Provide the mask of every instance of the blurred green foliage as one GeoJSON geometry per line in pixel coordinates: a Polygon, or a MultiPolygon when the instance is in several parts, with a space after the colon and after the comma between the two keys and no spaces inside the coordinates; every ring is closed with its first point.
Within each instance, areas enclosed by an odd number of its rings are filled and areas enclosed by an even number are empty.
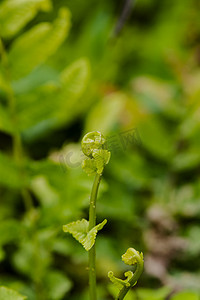
{"type": "MultiPolygon", "coordinates": [[[[80,139],[87,131],[101,130],[107,137],[112,155],[110,163],[106,168],[99,196],[97,213],[100,221],[107,217],[108,222],[97,238],[97,267],[99,300],[109,299],[115,293],[107,278],[107,273],[110,269],[121,278],[125,268],[120,261],[120,256],[129,246],[144,252],[145,270],[137,288],[127,296],[127,300],[163,300],[171,294],[171,300],[197,300],[200,292],[200,226],[200,179],[199,175],[200,159],[200,50],[199,45],[200,35],[199,0],[187,0],[138,0],[117,37],[113,33],[123,9],[124,1],[60,0],[5,0],[0,3],[1,60],[0,65],[0,186],[0,285],[14,289],[31,300],[88,299],[87,255],[76,241],[62,232],[62,225],[80,218],[87,218],[88,200],[93,178],[84,174],[80,167],[82,158],[80,147],[80,139]],[[187,290],[173,296],[178,290],[187,290]]],[[[1,286],[0,299],[9,299],[5,293],[16,293],[1,286]]],[[[24,299],[18,293],[15,299],[24,299]]]]}

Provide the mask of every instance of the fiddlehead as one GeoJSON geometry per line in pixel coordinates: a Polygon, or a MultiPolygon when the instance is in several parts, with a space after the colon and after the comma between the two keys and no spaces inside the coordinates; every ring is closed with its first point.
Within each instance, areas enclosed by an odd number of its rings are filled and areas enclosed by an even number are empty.
{"type": "Polygon", "coordinates": [[[106,148],[106,140],[104,136],[100,132],[96,131],[87,134],[83,137],[82,142],[82,150],[85,155],[87,158],[83,160],[82,166],[83,170],[89,175],[92,175],[96,173],[100,175],[101,175],[105,166],[109,162],[110,158],[110,153],[106,148]]]}
{"type": "Polygon", "coordinates": [[[64,232],[68,232],[72,234],[75,239],[78,240],[89,253],[89,276],[90,298],[92,300],[96,300],[96,280],[95,243],[97,232],[103,228],[107,221],[108,220],[104,220],[101,224],[96,225],[96,203],[97,195],[102,174],[103,170],[105,166],[109,162],[110,158],[110,152],[106,148],[106,141],[103,135],[100,132],[96,131],[95,132],[91,132],[85,135],[82,140],[82,150],[86,157],[83,162],[82,165],[83,170],[89,175],[95,174],[95,176],[90,198],[89,217],[89,222],[84,219],[63,226],[64,232]]]}
{"type": "Polygon", "coordinates": [[[93,131],[86,134],[83,138],[81,144],[83,153],[87,156],[91,158],[94,151],[98,150],[103,149],[105,148],[106,140],[102,133],[97,131],[93,131]]]}
{"type": "Polygon", "coordinates": [[[107,274],[110,279],[119,289],[120,290],[118,295],[115,300],[120,300],[124,299],[124,298],[130,289],[131,288],[135,285],[136,285],[137,281],[141,275],[143,270],[143,263],[144,265],[143,258],[143,254],[142,252],[140,253],[133,248],[129,248],[126,252],[126,253],[122,255],[122,259],[126,265],[135,265],[136,263],[136,269],[134,273],[131,271],[125,272],[125,277],[128,277],[124,280],[114,277],[112,270],[107,274]]]}

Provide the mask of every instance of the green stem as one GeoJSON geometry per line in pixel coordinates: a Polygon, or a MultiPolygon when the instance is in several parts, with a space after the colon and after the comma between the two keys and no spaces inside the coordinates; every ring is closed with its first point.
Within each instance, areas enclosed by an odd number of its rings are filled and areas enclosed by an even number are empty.
{"type": "Polygon", "coordinates": [[[124,286],[121,290],[119,294],[116,298],[116,300],[123,300],[126,295],[131,288],[137,281],[141,275],[143,271],[143,268],[144,264],[143,260],[137,252],[135,250],[135,255],[137,262],[137,266],[133,276],[130,281],[129,280],[130,286],[128,287],[124,286]]]}
{"type": "MultiPolygon", "coordinates": [[[[97,299],[96,290],[96,254],[95,243],[92,248],[89,251],[89,284],[90,300],[95,300],[97,299]]],[[[96,202],[98,190],[101,178],[101,175],[97,174],[96,173],[93,185],[90,199],[89,218],[89,230],[91,230],[96,224],[96,202]]]]}

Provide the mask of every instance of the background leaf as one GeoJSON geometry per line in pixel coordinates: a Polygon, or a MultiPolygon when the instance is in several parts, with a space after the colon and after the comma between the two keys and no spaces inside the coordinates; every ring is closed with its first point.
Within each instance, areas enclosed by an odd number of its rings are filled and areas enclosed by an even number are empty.
{"type": "Polygon", "coordinates": [[[10,157],[1,152],[0,153],[0,183],[5,186],[11,188],[19,188],[27,185],[29,180],[29,176],[25,173],[22,170],[21,166],[20,166],[10,157]]]}
{"type": "Polygon", "coordinates": [[[27,299],[26,297],[22,296],[15,291],[11,289],[9,289],[5,287],[2,287],[1,285],[0,290],[0,299],[5,300],[11,300],[15,299],[16,300],[20,300],[27,299]]]}
{"type": "Polygon", "coordinates": [[[1,34],[3,37],[10,38],[14,35],[30,21],[36,15],[38,11],[42,10],[43,11],[49,11],[51,8],[51,2],[48,0],[5,0],[1,3],[0,8],[0,22],[1,34]]]}
{"type": "Polygon", "coordinates": [[[8,112],[7,109],[0,104],[0,130],[2,131],[10,134],[13,133],[13,123],[12,125],[11,117],[8,112]]]}
{"type": "Polygon", "coordinates": [[[198,295],[192,292],[181,292],[177,294],[172,297],[171,300],[197,300],[199,299],[198,295]]]}
{"type": "Polygon", "coordinates": [[[68,33],[70,25],[70,13],[66,8],[62,8],[59,13],[58,18],[54,22],[54,24],[46,23],[42,23],[37,25],[21,36],[15,41],[9,53],[10,69],[11,67],[12,76],[15,80],[25,76],[29,73],[40,64],[45,62],[57,49],[62,43],[66,37],[68,33]]]}
{"type": "Polygon", "coordinates": [[[84,108],[80,103],[78,109],[76,105],[80,102],[80,98],[85,90],[86,89],[89,77],[89,66],[87,60],[82,59],[73,63],[69,66],[60,74],[59,81],[54,83],[50,83],[40,87],[35,92],[35,94],[28,94],[20,95],[18,99],[18,107],[17,105],[19,127],[26,139],[29,140],[35,139],[39,137],[43,134],[51,130],[70,122],[73,118],[81,113],[84,108]],[[29,96],[29,102],[25,101],[29,96]]]}

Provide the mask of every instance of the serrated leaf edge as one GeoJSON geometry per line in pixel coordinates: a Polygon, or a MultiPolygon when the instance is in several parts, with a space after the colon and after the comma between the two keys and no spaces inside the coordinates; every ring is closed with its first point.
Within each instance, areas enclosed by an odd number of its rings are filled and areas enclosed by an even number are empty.
{"type": "Polygon", "coordinates": [[[95,242],[96,238],[97,232],[102,229],[107,222],[106,218],[105,220],[94,227],[89,231],[88,232],[89,223],[86,219],[82,219],[74,222],[68,223],[70,224],[63,225],[63,231],[71,234],[78,242],[82,244],[86,251],[89,251],[93,246],[95,242]],[[79,232],[78,231],[74,232],[71,227],[73,227],[73,225],[77,225],[79,224],[81,223],[86,226],[86,230],[84,233],[84,229],[79,235],[79,232]],[[81,233],[83,236],[85,232],[86,236],[83,238],[81,237],[81,233]],[[92,241],[88,239],[92,238],[92,241]]]}

